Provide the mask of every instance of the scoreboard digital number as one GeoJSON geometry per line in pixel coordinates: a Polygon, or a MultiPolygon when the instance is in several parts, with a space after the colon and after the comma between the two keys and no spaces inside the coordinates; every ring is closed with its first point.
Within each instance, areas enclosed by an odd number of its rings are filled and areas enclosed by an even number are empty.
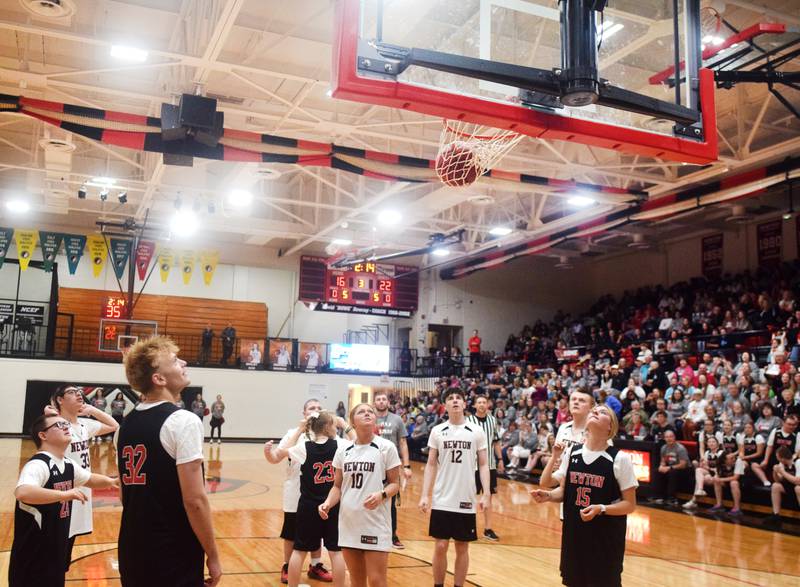
{"type": "Polygon", "coordinates": [[[339,270],[328,270],[329,280],[327,301],[335,303],[345,303],[360,304],[378,307],[394,307],[394,278],[378,274],[378,268],[376,263],[367,262],[354,265],[350,268],[339,270]]]}
{"type": "Polygon", "coordinates": [[[127,303],[126,298],[114,296],[108,296],[102,310],[101,317],[107,319],[123,319],[127,318],[127,303]]]}
{"type": "Polygon", "coordinates": [[[317,310],[396,316],[408,316],[417,309],[418,297],[418,274],[414,267],[375,262],[363,262],[340,268],[328,268],[327,259],[320,257],[303,256],[301,260],[299,300],[307,302],[317,302],[317,310]]]}

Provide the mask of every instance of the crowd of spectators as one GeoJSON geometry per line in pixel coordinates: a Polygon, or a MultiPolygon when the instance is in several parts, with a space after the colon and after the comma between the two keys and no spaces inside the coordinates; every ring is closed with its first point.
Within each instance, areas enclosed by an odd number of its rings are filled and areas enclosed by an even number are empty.
{"type": "MultiPolygon", "coordinates": [[[[438,397],[448,385],[465,389],[469,408],[477,395],[487,395],[500,428],[504,461],[520,476],[545,463],[558,427],[571,419],[568,407],[569,392],[579,387],[590,390],[598,402],[608,404],[620,418],[620,435],[631,439],[650,440],[673,446],[677,440],[698,451],[695,460],[677,468],[705,470],[710,478],[724,479],[716,470],[728,472],[724,453],[736,452],[735,482],[746,475],[757,486],[770,486],[778,480],[785,495],[797,478],[778,461],[776,441],[790,435],[791,463],[800,458],[794,414],[800,412],[800,374],[798,370],[800,322],[800,264],[794,263],[767,270],[726,277],[713,282],[699,279],[669,287],[646,287],[624,294],[620,300],[604,295],[580,318],[559,312],[550,323],[539,322],[510,337],[503,352],[483,357],[483,370],[450,373],[438,379],[433,392],[395,401],[394,408],[407,425],[412,455],[423,456],[429,430],[446,416],[438,397]],[[713,437],[719,446],[709,453],[708,439],[713,437]]],[[[676,480],[668,479],[671,469],[662,461],[654,487],[665,495],[659,499],[674,500],[676,480]]],[[[705,489],[700,485],[696,495],[704,495],[705,489]]]]}

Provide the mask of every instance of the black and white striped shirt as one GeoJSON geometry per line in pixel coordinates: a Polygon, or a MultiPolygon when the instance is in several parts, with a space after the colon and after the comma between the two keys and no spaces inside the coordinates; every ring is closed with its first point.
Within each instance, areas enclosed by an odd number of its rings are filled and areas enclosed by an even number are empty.
{"type": "Polygon", "coordinates": [[[498,424],[497,420],[494,416],[487,412],[487,416],[482,419],[475,415],[470,415],[465,419],[469,422],[480,426],[487,438],[487,448],[489,469],[497,469],[497,461],[493,446],[494,442],[499,441],[498,424]]]}

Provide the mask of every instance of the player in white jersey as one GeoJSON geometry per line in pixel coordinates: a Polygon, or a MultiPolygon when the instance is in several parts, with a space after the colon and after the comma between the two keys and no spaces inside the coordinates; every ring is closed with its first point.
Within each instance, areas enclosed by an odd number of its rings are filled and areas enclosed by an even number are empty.
{"type": "MultiPolygon", "coordinates": [[[[283,540],[284,560],[281,575],[281,583],[288,584],[288,565],[293,551],[296,532],[296,516],[300,493],[300,464],[288,459],[286,474],[283,489],[283,506],[284,518],[280,536],[283,540]]],[[[311,553],[311,563],[308,569],[309,578],[329,583],[333,580],[331,572],[325,568],[321,560],[321,553],[319,549],[311,553]]],[[[277,454],[277,449],[288,449],[288,443],[298,428],[290,428],[275,448],[273,441],[267,442],[264,447],[265,458],[272,464],[280,463],[284,457],[277,454]]],[[[322,408],[318,399],[310,399],[305,402],[303,409],[303,418],[307,419],[311,413],[319,413],[322,408]]],[[[337,421],[338,426],[345,427],[345,436],[349,438],[353,435],[340,417],[337,421]]]]}
{"type": "MultiPolygon", "coordinates": [[[[45,415],[49,416],[60,415],[70,423],[72,439],[65,455],[84,469],[91,474],[89,447],[92,438],[114,433],[120,427],[111,415],[84,402],[83,389],[73,385],[65,385],[56,390],[51,399],[51,405],[45,407],[45,415]]],[[[68,548],[66,553],[65,568],[69,570],[73,545],[77,536],[91,533],[93,529],[92,516],[92,491],[87,487],[82,487],[81,491],[87,496],[84,502],[74,501],[70,523],[68,548]]]]}
{"type": "Polygon", "coordinates": [[[353,587],[366,587],[368,582],[371,587],[385,587],[387,583],[388,552],[392,550],[392,527],[390,507],[391,498],[400,491],[399,482],[401,460],[393,443],[375,434],[377,417],[374,407],[369,404],[357,404],[350,413],[350,421],[356,432],[354,444],[338,450],[333,461],[335,476],[334,485],[324,503],[319,506],[320,516],[325,519],[332,508],[340,503],[339,520],[339,545],[342,549],[353,587]]]}
{"type": "Polygon", "coordinates": [[[479,426],[467,422],[464,415],[465,403],[464,392],[458,388],[450,388],[442,395],[449,420],[434,427],[430,434],[428,444],[429,452],[423,480],[423,487],[419,507],[423,513],[431,512],[429,535],[435,538],[435,548],[432,563],[434,587],[443,587],[447,568],[447,553],[450,538],[454,540],[456,555],[454,571],[455,587],[463,587],[469,564],[469,542],[477,539],[476,526],[476,509],[482,511],[491,506],[490,477],[488,463],[486,435],[479,426]],[[478,469],[483,492],[480,503],[477,498],[475,476],[476,464],[478,469]],[[433,501],[428,501],[433,485],[433,501]]]}

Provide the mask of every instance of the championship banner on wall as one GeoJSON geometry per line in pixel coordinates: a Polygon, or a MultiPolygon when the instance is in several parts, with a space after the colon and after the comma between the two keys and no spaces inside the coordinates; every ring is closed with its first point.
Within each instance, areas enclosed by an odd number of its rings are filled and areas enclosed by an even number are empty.
{"type": "Polygon", "coordinates": [[[721,276],[723,268],[723,233],[720,233],[702,238],[702,274],[708,278],[717,278],[721,276]]]}
{"type": "Polygon", "coordinates": [[[87,237],[87,246],[92,262],[93,275],[96,278],[100,276],[104,268],[108,251],[107,245],[105,239],[102,235],[91,235],[87,237]]]}
{"type": "Polygon", "coordinates": [[[174,264],[174,254],[172,248],[161,248],[158,257],[158,261],[161,279],[163,283],[167,283],[168,276],[171,269],[174,264]]]}
{"type": "Polygon", "coordinates": [[[181,254],[181,262],[183,281],[185,285],[189,284],[193,273],[195,261],[195,254],[193,250],[183,250],[181,254]]]}
{"type": "Polygon", "coordinates": [[[39,237],[41,245],[45,272],[51,272],[53,264],[61,246],[64,235],[60,233],[44,231],[39,231],[39,237]]]}
{"type": "Polygon", "coordinates": [[[83,235],[64,234],[64,245],[67,256],[68,265],[70,274],[74,276],[85,249],[87,238],[83,235]]]}
{"type": "Polygon", "coordinates": [[[112,263],[117,278],[121,280],[130,257],[132,246],[132,241],[128,239],[116,238],[111,238],[110,240],[112,263]]]}
{"type": "Polygon", "coordinates": [[[37,243],[37,231],[31,230],[15,230],[15,237],[20,268],[23,271],[27,270],[28,266],[37,243]]]}
{"type": "Polygon", "coordinates": [[[143,282],[145,280],[148,268],[155,252],[156,246],[155,242],[143,240],[138,243],[136,251],[136,258],[135,262],[139,279],[143,282]]]}
{"type": "Polygon", "coordinates": [[[219,259],[219,252],[217,251],[204,250],[200,252],[200,261],[203,273],[203,277],[205,285],[210,285],[214,275],[219,259]]]}
{"type": "Polygon", "coordinates": [[[780,264],[782,255],[782,221],[780,219],[760,224],[757,227],[757,240],[758,260],[759,266],[770,266],[780,264]]]}
{"type": "Polygon", "coordinates": [[[0,268],[2,268],[8,250],[13,237],[14,229],[10,228],[0,227],[0,268]]]}

